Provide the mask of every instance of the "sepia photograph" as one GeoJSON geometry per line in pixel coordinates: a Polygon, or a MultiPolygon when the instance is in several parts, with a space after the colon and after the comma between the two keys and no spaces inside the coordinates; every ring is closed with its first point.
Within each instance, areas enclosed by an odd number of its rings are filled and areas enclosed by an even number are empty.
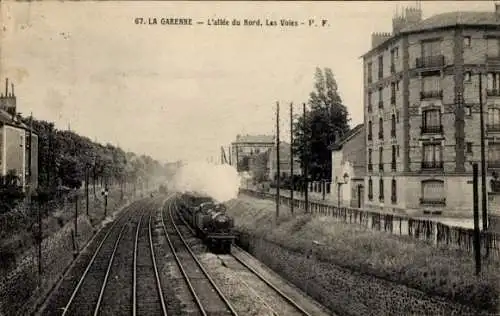
{"type": "Polygon", "coordinates": [[[500,315],[500,1],[44,1],[0,0],[0,315],[108,315],[301,316],[500,315]]]}

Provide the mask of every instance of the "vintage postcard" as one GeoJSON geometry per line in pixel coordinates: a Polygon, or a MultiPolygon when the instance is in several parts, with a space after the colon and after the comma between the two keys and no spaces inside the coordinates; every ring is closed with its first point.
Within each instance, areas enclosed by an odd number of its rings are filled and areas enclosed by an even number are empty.
{"type": "Polygon", "coordinates": [[[0,315],[351,315],[500,315],[500,3],[491,1],[0,1],[0,315]]]}

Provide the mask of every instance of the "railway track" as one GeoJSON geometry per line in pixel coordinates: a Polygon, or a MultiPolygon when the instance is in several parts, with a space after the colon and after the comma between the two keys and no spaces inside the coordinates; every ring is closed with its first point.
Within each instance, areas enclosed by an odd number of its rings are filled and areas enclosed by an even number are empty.
{"type": "Polygon", "coordinates": [[[175,201],[172,198],[168,203],[166,210],[168,217],[166,221],[162,210],[161,215],[161,219],[166,238],[173,255],[197,306],[201,314],[209,316],[221,315],[238,315],[236,311],[204,268],[190,248],[177,226],[173,214],[173,206],[175,201]]]}
{"type": "MultiPolygon", "coordinates": [[[[138,306],[141,315],[166,315],[155,259],[154,250],[152,246],[150,221],[153,205],[159,206],[160,202],[158,198],[148,201],[143,200],[133,204],[120,215],[111,225],[95,248],[78,281],[64,281],[45,307],[39,314],[46,315],[72,315],[125,314],[136,313],[138,306]],[[145,293],[142,287],[142,277],[146,278],[150,274],[153,282],[145,281],[156,286],[157,291],[145,293]],[[160,312],[144,310],[142,302],[147,300],[147,305],[154,306],[153,297],[157,300],[160,312]],[[130,248],[134,247],[133,263],[130,259],[130,248]],[[140,276],[141,282],[136,282],[136,276],[140,276]],[[153,293],[159,293],[156,297],[153,293]]],[[[79,270],[83,270],[82,265],[79,270]]]]}
{"type": "MultiPolygon", "coordinates": [[[[261,291],[266,291],[268,294],[265,300],[261,295],[261,300],[263,304],[268,306],[270,310],[273,310],[275,315],[299,315],[310,316],[315,315],[296,303],[295,299],[276,286],[262,274],[257,271],[257,270],[247,263],[244,257],[249,255],[244,251],[235,245],[231,246],[237,250],[237,254],[233,253],[225,255],[219,255],[218,257],[226,261],[233,261],[229,264],[236,269],[245,270],[260,280],[265,286],[260,288],[261,291]],[[283,308],[281,313],[277,312],[271,305],[276,305],[280,299],[281,301],[279,306],[287,306],[283,308]],[[269,301],[274,302],[270,304],[266,303],[269,301]],[[267,290],[263,289],[267,286],[267,290]]],[[[188,223],[179,215],[180,220],[184,223],[185,227],[195,236],[195,233],[188,223]]]]}

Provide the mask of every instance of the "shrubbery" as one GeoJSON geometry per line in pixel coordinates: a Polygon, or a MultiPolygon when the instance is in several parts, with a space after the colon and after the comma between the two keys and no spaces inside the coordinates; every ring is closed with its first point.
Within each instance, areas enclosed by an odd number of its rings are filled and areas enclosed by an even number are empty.
{"type": "Polygon", "coordinates": [[[423,241],[397,236],[382,232],[368,230],[360,226],[338,222],[334,218],[321,216],[299,215],[292,217],[283,209],[277,227],[273,226],[274,206],[272,202],[246,198],[230,201],[228,212],[235,217],[235,223],[240,230],[277,243],[290,250],[306,253],[312,249],[312,241],[316,240],[326,245],[317,247],[315,254],[319,260],[334,263],[339,266],[362,273],[368,274],[417,289],[421,290],[431,295],[436,295],[479,308],[494,311],[498,304],[500,273],[500,265],[498,261],[490,260],[484,262],[482,276],[477,278],[474,272],[474,262],[470,254],[432,246],[423,241]]]}

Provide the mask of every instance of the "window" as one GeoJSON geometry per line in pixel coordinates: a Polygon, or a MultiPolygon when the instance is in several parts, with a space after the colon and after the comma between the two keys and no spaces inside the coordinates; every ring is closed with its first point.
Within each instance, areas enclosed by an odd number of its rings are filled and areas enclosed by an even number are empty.
{"type": "Polygon", "coordinates": [[[372,121],[369,121],[368,124],[368,140],[372,140],[372,121]]]}
{"type": "Polygon", "coordinates": [[[398,80],[396,83],[396,91],[399,91],[400,87],[399,89],[400,84],[399,86],[400,81],[398,80]]]}
{"type": "Polygon", "coordinates": [[[423,160],[422,167],[425,168],[442,168],[442,150],[440,144],[424,144],[423,147],[423,160]]]}
{"type": "Polygon", "coordinates": [[[383,147],[380,147],[379,150],[379,170],[382,171],[383,171],[383,147]]]}
{"type": "Polygon", "coordinates": [[[394,203],[398,202],[397,201],[397,189],[396,180],[394,179],[392,179],[391,184],[391,201],[394,203]]]}
{"type": "Polygon", "coordinates": [[[499,53],[499,42],[497,38],[488,38],[487,41],[487,56],[490,57],[498,57],[499,53]]]}
{"type": "Polygon", "coordinates": [[[370,177],[368,181],[368,199],[371,200],[373,199],[373,185],[371,177],[370,177]]]}
{"type": "Polygon", "coordinates": [[[441,115],[440,110],[434,109],[430,110],[427,110],[423,111],[422,116],[423,127],[425,128],[430,127],[439,127],[441,124],[441,115]]]}
{"type": "Polygon", "coordinates": [[[471,116],[472,114],[472,110],[471,106],[466,106],[464,107],[465,115],[467,116],[471,116]]]}
{"type": "Polygon", "coordinates": [[[500,163],[500,143],[488,143],[488,162],[496,163],[500,163]]]}
{"type": "Polygon", "coordinates": [[[379,88],[378,91],[379,109],[380,108],[384,107],[383,106],[383,88],[379,88]]]}
{"type": "Polygon", "coordinates": [[[500,88],[500,73],[493,73],[491,72],[487,74],[487,89],[490,90],[499,90],[500,88]]]}
{"type": "Polygon", "coordinates": [[[500,126],[500,108],[489,108],[488,111],[488,120],[487,124],[489,128],[490,127],[500,126]]]}
{"type": "Polygon", "coordinates": [[[383,56],[379,56],[378,59],[378,75],[379,79],[383,78],[383,56]]]}
{"type": "Polygon", "coordinates": [[[467,153],[472,153],[472,149],[473,145],[472,147],[473,143],[471,142],[467,142],[466,145],[466,149],[467,153]]]}
{"type": "Polygon", "coordinates": [[[373,170],[372,159],[372,149],[368,149],[368,170],[371,171],[373,170]]]}
{"type": "Polygon", "coordinates": [[[465,72],[464,75],[464,82],[471,82],[471,72],[465,72]]]}
{"type": "Polygon", "coordinates": [[[379,200],[382,201],[384,200],[384,183],[383,178],[380,178],[379,183],[379,200]]]}
{"type": "Polygon", "coordinates": [[[391,166],[391,170],[396,171],[396,158],[397,150],[396,145],[392,145],[392,157],[391,166]]]}
{"type": "Polygon", "coordinates": [[[370,61],[367,65],[367,74],[368,82],[371,83],[372,81],[372,64],[370,61]]]}
{"type": "Polygon", "coordinates": [[[396,123],[399,123],[399,111],[396,111],[396,123]]]}
{"type": "Polygon", "coordinates": [[[368,91],[368,110],[371,111],[372,103],[372,92],[370,91],[368,91]]]}
{"type": "Polygon", "coordinates": [[[400,147],[401,146],[397,145],[397,157],[401,156],[400,155],[400,147]]]}
{"type": "Polygon", "coordinates": [[[391,121],[391,135],[392,137],[396,137],[396,115],[394,114],[392,114],[391,121]]]}
{"type": "Polygon", "coordinates": [[[423,47],[422,46],[423,52],[423,57],[425,57],[441,55],[441,41],[437,40],[433,41],[429,41],[425,42],[422,43],[423,47]]]}
{"type": "Polygon", "coordinates": [[[431,179],[433,180],[425,180],[421,182],[421,195],[422,193],[421,202],[423,204],[444,204],[445,201],[444,182],[440,180],[431,179]]]}
{"type": "Polygon", "coordinates": [[[393,83],[391,83],[391,104],[396,104],[396,85],[393,81],[393,83]]]}
{"type": "Polygon", "coordinates": [[[423,90],[424,92],[437,91],[441,90],[440,87],[441,77],[439,76],[426,76],[424,77],[423,78],[423,90]]]}
{"type": "Polygon", "coordinates": [[[471,37],[469,36],[464,36],[464,47],[470,47],[471,45],[471,37]]]}
{"type": "Polygon", "coordinates": [[[394,57],[397,59],[399,56],[399,49],[400,48],[396,47],[394,49],[394,57]]]}
{"type": "Polygon", "coordinates": [[[379,139],[383,139],[384,128],[383,127],[383,118],[379,118],[379,139]]]}

